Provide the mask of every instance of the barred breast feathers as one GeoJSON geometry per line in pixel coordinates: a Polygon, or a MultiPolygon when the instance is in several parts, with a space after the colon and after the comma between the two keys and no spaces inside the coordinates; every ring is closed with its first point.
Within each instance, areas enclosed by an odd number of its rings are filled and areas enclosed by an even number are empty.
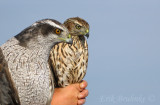
{"type": "Polygon", "coordinates": [[[47,59],[47,57],[46,55],[42,55],[43,49],[36,49],[32,51],[22,46],[19,46],[19,41],[15,39],[17,38],[12,38],[3,45],[2,44],[1,48],[3,51],[4,56],[8,64],[9,72],[11,76],[14,81],[15,86],[18,92],[18,95],[20,99],[21,104],[23,105],[25,103],[31,104],[42,103],[47,102],[50,91],[49,83],[51,82],[49,77],[51,77],[48,75],[51,75],[49,67],[47,64],[47,60],[44,58],[42,57],[46,56],[47,59]],[[34,88],[36,87],[42,87],[40,88],[34,88]],[[34,93],[34,94],[32,93],[33,91],[34,93]]]}
{"type": "Polygon", "coordinates": [[[88,63],[88,45],[85,39],[83,44],[82,45],[82,41],[78,39],[80,38],[77,36],[72,36],[73,40],[73,44],[71,45],[64,43],[59,43],[59,44],[54,46],[53,50],[51,51],[50,58],[50,66],[52,66],[52,68],[55,74],[55,78],[58,83],[56,86],[60,87],[64,87],[70,84],[80,82],[83,78],[85,76],[88,63]],[[56,78],[57,77],[59,78],[56,78]]]}

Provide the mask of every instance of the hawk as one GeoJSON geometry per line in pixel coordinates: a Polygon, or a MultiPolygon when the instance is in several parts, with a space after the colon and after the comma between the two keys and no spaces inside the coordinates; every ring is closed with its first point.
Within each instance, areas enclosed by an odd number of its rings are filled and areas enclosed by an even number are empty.
{"type": "Polygon", "coordinates": [[[73,40],[73,44],[72,45],[65,43],[60,43],[54,46],[51,51],[50,54],[49,63],[51,67],[54,72],[55,82],[55,87],[64,87],[70,84],[75,83],[81,82],[86,73],[88,62],[88,46],[85,36],[89,37],[89,25],[84,19],[77,17],[67,19],[64,23],[65,27],[69,30],[69,32],[71,35],[73,40]]]}
{"type": "Polygon", "coordinates": [[[48,60],[51,48],[56,44],[60,42],[63,42],[72,43],[72,39],[70,35],[69,34],[68,30],[64,25],[57,21],[52,19],[44,19],[34,23],[34,24],[25,29],[17,35],[9,40],[1,46],[0,47],[0,105],[50,105],[50,103],[52,98],[54,87],[53,75],[51,70],[50,69],[48,64],[48,60]]]}

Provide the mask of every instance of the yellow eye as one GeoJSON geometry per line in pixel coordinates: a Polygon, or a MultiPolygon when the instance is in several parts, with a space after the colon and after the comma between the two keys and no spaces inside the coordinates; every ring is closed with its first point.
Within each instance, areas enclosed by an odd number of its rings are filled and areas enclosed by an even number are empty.
{"type": "Polygon", "coordinates": [[[77,24],[76,27],[76,29],[81,29],[82,26],[81,26],[77,24]]]}
{"type": "Polygon", "coordinates": [[[61,30],[59,29],[55,29],[55,33],[58,35],[62,34],[61,33],[61,30]]]}

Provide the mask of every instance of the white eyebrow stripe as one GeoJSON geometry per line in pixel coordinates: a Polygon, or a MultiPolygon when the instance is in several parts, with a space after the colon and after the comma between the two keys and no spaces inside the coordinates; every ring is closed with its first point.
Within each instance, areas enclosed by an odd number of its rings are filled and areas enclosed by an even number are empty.
{"type": "Polygon", "coordinates": [[[58,28],[64,30],[62,29],[64,28],[59,25],[49,20],[47,20],[43,22],[46,23],[50,25],[58,28]]]}
{"type": "Polygon", "coordinates": [[[82,24],[77,21],[75,21],[75,23],[81,25],[82,27],[82,24]]]}
{"type": "MultiPolygon", "coordinates": [[[[49,20],[44,20],[46,21],[42,20],[44,21],[40,21],[40,23],[46,23],[54,27],[56,27],[63,30],[64,27],[57,24],[49,20]]],[[[34,26],[38,25],[39,22],[37,22],[33,24],[31,25],[34,26]]]]}

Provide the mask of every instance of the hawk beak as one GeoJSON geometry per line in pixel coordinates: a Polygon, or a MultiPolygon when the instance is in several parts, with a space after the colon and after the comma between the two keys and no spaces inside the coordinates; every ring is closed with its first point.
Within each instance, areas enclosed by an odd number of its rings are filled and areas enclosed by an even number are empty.
{"type": "Polygon", "coordinates": [[[72,45],[73,44],[73,40],[70,34],[69,34],[67,39],[66,40],[67,43],[72,45]]]}
{"type": "Polygon", "coordinates": [[[67,40],[66,38],[66,43],[71,44],[72,46],[73,42],[72,38],[68,38],[67,40]]]}
{"type": "Polygon", "coordinates": [[[89,33],[88,32],[85,36],[86,36],[88,40],[89,37],[89,33]]]}
{"type": "Polygon", "coordinates": [[[72,45],[73,44],[73,40],[70,34],[66,37],[64,38],[58,38],[63,42],[65,42],[72,45]]]}
{"type": "Polygon", "coordinates": [[[87,28],[85,36],[86,36],[88,40],[89,36],[89,30],[87,28]]]}

